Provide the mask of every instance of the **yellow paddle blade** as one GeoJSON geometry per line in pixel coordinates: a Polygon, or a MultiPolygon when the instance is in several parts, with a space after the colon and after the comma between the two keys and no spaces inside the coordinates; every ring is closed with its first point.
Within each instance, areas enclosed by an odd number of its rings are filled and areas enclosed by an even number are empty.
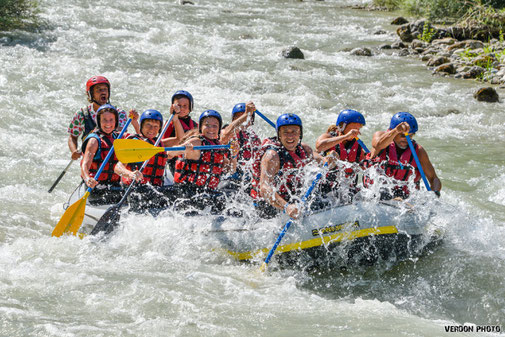
{"type": "Polygon", "coordinates": [[[52,233],[52,237],[53,236],[59,237],[65,233],[70,232],[75,235],[82,224],[84,216],[86,201],[90,193],[87,191],[82,198],[77,201],[69,207],[67,209],[55,227],[52,233]]]}
{"type": "Polygon", "coordinates": [[[119,139],[114,141],[114,149],[118,160],[124,163],[140,162],[148,160],[156,154],[165,150],[163,147],[157,147],[150,144],[144,141],[136,139],[119,139]]]}

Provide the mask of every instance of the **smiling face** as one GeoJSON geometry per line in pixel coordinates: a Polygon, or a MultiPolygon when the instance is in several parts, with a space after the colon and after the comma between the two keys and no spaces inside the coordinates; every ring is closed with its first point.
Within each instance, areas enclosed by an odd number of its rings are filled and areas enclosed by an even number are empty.
{"type": "Polygon", "coordinates": [[[301,130],[300,126],[296,125],[286,125],[288,126],[284,126],[280,127],[279,132],[279,139],[282,145],[289,151],[293,151],[297,148],[296,147],[300,141],[301,134],[301,130]]]}
{"type": "Polygon", "coordinates": [[[202,135],[209,139],[218,139],[219,137],[219,124],[220,124],[218,119],[214,117],[206,117],[202,122],[201,127],[201,131],[202,135]]]}
{"type": "Polygon", "coordinates": [[[100,83],[93,86],[91,90],[92,92],[93,99],[99,106],[103,105],[107,103],[109,99],[109,92],[107,84],[103,83],[100,83]]]}
{"type": "Polygon", "coordinates": [[[145,119],[142,124],[141,133],[146,137],[150,139],[154,139],[158,134],[160,130],[161,126],[161,122],[157,120],[153,119],[145,119]]]}
{"type": "Polygon", "coordinates": [[[100,121],[101,129],[104,133],[108,134],[112,133],[115,129],[116,125],[116,115],[112,112],[106,111],[100,114],[100,121]]]}
{"type": "Polygon", "coordinates": [[[188,98],[184,97],[181,97],[174,99],[174,104],[178,105],[180,106],[180,110],[179,117],[182,118],[183,118],[189,115],[190,111],[190,102],[188,98]]]}

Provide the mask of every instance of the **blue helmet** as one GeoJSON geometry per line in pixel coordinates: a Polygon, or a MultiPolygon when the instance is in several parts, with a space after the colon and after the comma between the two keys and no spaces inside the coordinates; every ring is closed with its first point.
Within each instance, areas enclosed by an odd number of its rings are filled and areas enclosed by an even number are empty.
{"type": "Polygon", "coordinates": [[[143,112],[139,120],[140,127],[142,130],[142,125],[145,120],[150,119],[156,120],[160,121],[160,130],[163,123],[163,119],[162,115],[159,111],[152,109],[148,109],[143,112]]]}
{"type": "Polygon", "coordinates": [[[290,113],[286,113],[279,116],[276,122],[276,130],[278,135],[281,126],[293,125],[297,125],[300,126],[301,131],[301,135],[300,139],[304,138],[303,137],[303,127],[301,119],[296,114],[290,113]]]}
{"type": "Polygon", "coordinates": [[[202,124],[203,119],[210,117],[214,117],[218,119],[219,123],[219,130],[221,130],[222,124],[222,118],[220,114],[216,110],[212,110],[208,109],[210,110],[206,110],[200,115],[199,120],[199,132],[201,132],[202,124]]]}
{"type": "Polygon", "coordinates": [[[194,104],[192,95],[187,91],[183,90],[177,90],[173,95],[171,101],[173,105],[175,99],[183,97],[186,97],[190,102],[190,108],[189,106],[190,113],[193,109],[193,106],[194,104]]]}
{"type": "Polygon", "coordinates": [[[98,128],[101,130],[101,115],[106,112],[111,112],[115,114],[115,126],[116,130],[119,124],[119,114],[116,107],[115,107],[111,104],[108,103],[103,105],[98,108],[97,113],[96,120],[98,128]]]}
{"type": "Polygon", "coordinates": [[[359,112],[355,110],[349,109],[345,109],[347,110],[342,110],[339,114],[336,123],[337,127],[338,126],[342,123],[348,124],[351,123],[358,123],[364,125],[366,125],[365,119],[363,115],[359,112]]]}
{"type": "Polygon", "coordinates": [[[232,119],[236,113],[245,112],[245,103],[238,103],[233,107],[232,114],[232,119]]]}
{"type": "Polygon", "coordinates": [[[389,129],[393,129],[401,123],[403,122],[407,122],[409,124],[410,128],[409,133],[413,134],[417,132],[418,128],[418,124],[416,118],[411,114],[407,112],[397,112],[391,119],[389,129]]]}

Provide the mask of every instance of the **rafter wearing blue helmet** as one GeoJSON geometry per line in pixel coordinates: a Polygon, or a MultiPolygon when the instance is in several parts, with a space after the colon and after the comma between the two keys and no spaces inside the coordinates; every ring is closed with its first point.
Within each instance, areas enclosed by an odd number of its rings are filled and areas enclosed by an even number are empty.
{"type": "Polygon", "coordinates": [[[295,200],[301,196],[304,183],[304,167],[314,160],[314,154],[310,146],[301,142],[303,134],[303,125],[300,117],[292,113],[287,113],[278,117],[276,123],[277,137],[272,137],[265,140],[256,160],[253,166],[253,188],[250,194],[256,201],[257,208],[260,217],[274,217],[281,211],[286,212],[290,217],[297,218],[300,214],[300,207],[295,200]]]}
{"type": "Polygon", "coordinates": [[[223,174],[236,169],[236,156],[238,149],[232,151],[235,158],[231,158],[230,151],[226,150],[193,150],[194,146],[220,145],[219,135],[222,124],[222,116],[215,110],[206,110],[200,115],[199,122],[199,136],[188,139],[183,145],[187,148],[183,151],[172,151],[173,154],[178,155],[182,154],[185,156],[178,157],[175,165],[174,184],[182,186],[192,189],[205,190],[215,190],[219,184],[223,174]]]}
{"type": "MultiPolygon", "coordinates": [[[[360,129],[366,124],[364,116],[360,112],[350,109],[340,111],[335,125],[330,126],[327,131],[318,138],[316,142],[316,150],[320,152],[325,156],[331,155],[331,159],[337,159],[344,162],[358,164],[365,158],[366,152],[357,140],[360,133],[360,129]]],[[[338,193],[351,197],[358,191],[357,186],[358,172],[359,166],[355,165],[349,165],[345,163],[339,163],[328,172],[325,180],[321,184],[321,190],[326,194],[341,188],[338,193]],[[344,179],[346,179],[345,184],[339,184],[344,179]]]]}
{"type": "MultiPolygon", "coordinates": [[[[177,115],[185,133],[190,131],[194,129],[198,129],[198,123],[196,122],[189,116],[194,106],[193,96],[187,91],[183,90],[178,90],[172,95],[170,112],[177,115]]],[[[172,122],[162,138],[175,137],[175,130],[172,122]]]]}
{"type": "MultiPolygon", "coordinates": [[[[418,124],[416,118],[411,114],[407,112],[400,112],[392,116],[389,127],[387,131],[379,131],[374,134],[372,144],[373,163],[379,170],[379,172],[391,178],[395,182],[392,187],[384,187],[381,197],[385,199],[396,197],[405,198],[410,196],[409,180],[413,180],[417,190],[420,185],[421,175],[405,135],[409,134],[411,138],[418,130],[418,124]]],[[[432,190],[439,195],[442,185],[431,162],[425,149],[412,139],[413,146],[418,157],[423,170],[431,186],[432,190]]]]}

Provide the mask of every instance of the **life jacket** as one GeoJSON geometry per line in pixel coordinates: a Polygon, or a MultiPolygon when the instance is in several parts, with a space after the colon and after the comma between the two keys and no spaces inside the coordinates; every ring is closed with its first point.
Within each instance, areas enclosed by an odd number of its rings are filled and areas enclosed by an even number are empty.
{"type": "Polygon", "coordinates": [[[89,134],[95,129],[97,125],[95,121],[93,119],[91,115],[91,105],[88,106],[84,108],[81,108],[81,112],[84,118],[84,127],[85,127],[84,131],[82,135],[82,140],[84,141],[89,134]]]}
{"type": "MultiPolygon", "coordinates": [[[[198,123],[192,120],[191,117],[188,116],[184,118],[180,118],[179,120],[185,133],[193,129],[197,129],[198,127],[198,123]]],[[[173,123],[174,122],[171,122],[162,138],[175,137],[175,129],[173,123]]]]}
{"type": "MultiPolygon", "coordinates": [[[[409,147],[403,151],[399,158],[398,156],[396,143],[392,142],[389,146],[379,152],[377,156],[371,160],[368,158],[369,166],[377,166],[386,176],[391,177],[398,181],[398,185],[394,186],[393,189],[402,189],[406,197],[410,194],[406,183],[412,174],[415,174],[414,181],[417,189],[419,188],[421,176],[413,155],[409,147]]],[[[364,177],[364,186],[366,187],[374,182],[368,176],[364,177]]],[[[413,139],[412,141],[416,153],[419,153],[419,146],[413,139]]]]}
{"type": "MultiPolygon", "coordinates": [[[[178,184],[188,184],[207,189],[216,189],[223,173],[224,160],[229,157],[229,152],[226,148],[219,150],[200,150],[200,158],[197,160],[193,160],[187,159],[181,156],[177,158],[175,166],[174,182],[178,184]]],[[[218,145],[221,143],[217,140],[211,140],[201,135],[199,137],[203,146],[212,145],[218,145]]]]}
{"type": "MultiPolygon", "coordinates": [[[[166,152],[162,151],[153,156],[148,162],[142,173],[143,175],[143,180],[140,182],[143,184],[149,183],[156,186],[162,186],[164,181],[164,176],[165,166],[168,160],[168,156],[166,152]]],[[[139,139],[145,141],[150,144],[154,145],[155,141],[138,134],[127,137],[130,139],[139,139]]],[[[132,171],[139,170],[143,164],[143,162],[136,163],[131,163],[127,165],[127,168],[132,171]]],[[[125,184],[131,184],[131,179],[126,177],[122,177],[121,181],[125,184]]]]}
{"type": "MultiPolygon", "coordinates": [[[[345,145],[343,141],[332,148],[324,152],[325,157],[329,152],[334,151],[338,154],[340,160],[345,161],[351,163],[360,163],[361,154],[365,151],[364,150],[356,139],[352,139],[354,140],[347,141],[345,145]]],[[[337,166],[328,172],[326,178],[326,182],[332,185],[336,186],[339,177],[338,172],[341,169],[337,166]]],[[[350,167],[345,167],[343,171],[345,174],[345,178],[350,179],[355,179],[354,184],[358,183],[357,182],[357,173],[354,168],[350,167]]],[[[333,136],[337,134],[332,133],[333,136]]]]}
{"type": "MultiPolygon", "coordinates": [[[[92,137],[98,140],[98,148],[89,169],[90,177],[94,177],[111,149],[112,149],[114,140],[118,138],[119,134],[115,131],[108,135],[99,130],[88,135],[82,144],[82,152],[85,153],[86,147],[88,142],[92,137]]],[[[118,184],[120,180],[120,176],[114,173],[114,168],[118,161],[115,152],[108,161],[97,180],[100,184],[118,184]]]]}
{"type": "Polygon", "coordinates": [[[298,195],[303,185],[303,181],[300,176],[300,171],[307,163],[308,155],[302,145],[299,143],[294,151],[287,151],[276,137],[272,137],[264,140],[261,148],[257,153],[252,172],[252,189],[250,194],[255,200],[261,197],[259,192],[260,188],[261,162],[263,156],[269,149],[276,151],[279,156],[280,162],[280,170],[274,178],[274,182],[277,192],[284,200],[289,201],[292,195],[298,195]]]}
{"type": "Polygon", "coordinates": [[[254,152],[260,149],[262,145],[260,138],[253,132],[243,131],[237,132],[237,137],[240,148],[237,158],[239,164],[243,165],[247,162],[253,158],[254,152]]]}

